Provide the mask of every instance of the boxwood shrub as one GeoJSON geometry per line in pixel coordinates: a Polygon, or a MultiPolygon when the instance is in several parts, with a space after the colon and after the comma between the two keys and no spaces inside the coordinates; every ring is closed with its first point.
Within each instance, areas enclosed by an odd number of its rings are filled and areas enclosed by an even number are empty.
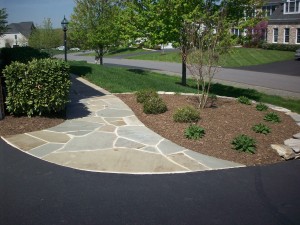
{"type": "Polygon", "coordinates": [[[6,99],[7,111],[14,115],[23,115],[25,114],[29,116],[50,114],[49,113],[62,111],[65,107],[65,105],[68,101],[71,82],[70,83],[69,65],[62,60],[50,59],[41,59],[39,60],[35,59],[27,64],[16,62],[12,63],[3,70],[8,94],[6,99]]]}
{"type": "Polygon", "coordinates": [[[263,43],[262,46],[263,49],[272,50],[288,51],[292,51],[295,52],[299,47],[299,45],[293,44],[285,44],[269,43],[263,43]]]}

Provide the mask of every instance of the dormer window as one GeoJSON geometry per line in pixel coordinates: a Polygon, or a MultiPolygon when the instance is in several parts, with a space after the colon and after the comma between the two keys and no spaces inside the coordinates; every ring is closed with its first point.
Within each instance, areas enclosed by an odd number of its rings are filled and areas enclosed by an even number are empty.
{"type": "Polygon", "coordinates": [[[286,0],[286,2],[284,4],[284,14],[293,14],[300,13],[300,0],[286,0]]]}

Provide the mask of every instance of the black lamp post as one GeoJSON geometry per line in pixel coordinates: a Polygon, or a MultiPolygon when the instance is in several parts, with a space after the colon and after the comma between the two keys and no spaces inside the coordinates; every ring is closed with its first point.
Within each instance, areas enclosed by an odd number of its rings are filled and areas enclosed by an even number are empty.
{"type": "Polygon", "coordinates": [[[68,27],[69,22],[68,21],[65,17],[64,15],[64,18],[61,23],[63,31],[64,31],[64,45],[65,57],[65,61],[67,61],[67,36],[66,34],[68,27]]]}

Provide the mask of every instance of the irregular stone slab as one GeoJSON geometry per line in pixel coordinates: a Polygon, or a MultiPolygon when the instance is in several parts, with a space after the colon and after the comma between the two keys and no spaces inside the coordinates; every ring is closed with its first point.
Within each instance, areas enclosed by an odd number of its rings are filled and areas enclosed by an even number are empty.
{"type": "Polygon", "coordinates": [[[242,164],[229,161],[220,159],[195,152],[190,150],[188,150],[184,151],[184,155],[185,154],[197,161],[201,164],[212,169],[221,169],[237,167],[242,167],[246,166],[242,164]]]}
{"type": "Polygon", "coordinates": [[[166,155],[171,154],[177,153],[186,150],[186,149],[166,139],[165,138],[162,142],[161,141],[157,147],[162,153],[166,155]]]}
{"type": "Polygon", "coordinates": [[[94,132],[92,133],[82,137],[75,137],[66,144],[60,151],[61,152],[81,151],[98,150],[104,149],[113,148],[113,144],[117,137],[116,135],[112,133],[100,132],[94,132]]]}
{"type": "Polygon", "coordinates": [[[127,117],[124,117],[123,119],[127,125],[134,126],[143,126],[144,124],[135,116],[131,116],[127,117]]]}
{"type": "Polygon", "coordinates": [[[101,110],[96,113],[98,115],[96,116],[105,117],[125,117],[134,115],[132,111],[130,110],[114,109],[107,108],[102,110],[101,110]]]}
{"type": "Polygon", "coordinates": [[[140,143],[136,142],[126,139],[122,138],[118,138],[115,144],[115,147],[124,147],[129,148],[140,149],[144,147],[146,146],[140,143]]]}
{"type": "Polygon", "coordinates": [[[97,151],[75,152],[59,152],[53,153],[43,158],[45,160],[58,164],[78,169],[97,171],[117,172],[122,173],[149,173],[172,172],[182,172],[189,171],[176,164],[171,162],[161,155],[159,154],[155,154],[129,149],[110,149],[108,150],[97,151]]]}
{"type": "Polygon", "coordinates": [[[111,132],[115,132],[116,128],[115,126],[111,125],[106,125],[98,129],[98,131],[111,132]]]}
{"type": "Polygon", "coordinates": [[[292,113],[287,113],[287,115],[291,116],[297,123],[300,122],[300,115],[296,113],[290,112],[292,113]]]}
{"type": "Polygon", "coordinates": [[[89,111],[96,112],[100,110],[104,109],[104,106],[100,105],[86,105],[86,106],[89,111]]]}
{"type": "Polygon", "coordinates": [[[88,134],[94,132],[92,131],[74,131],[66,133],[73,136],[84,136],[88,134]]]}
{"type": "Polygon", "coordinates": [[[48,130],[58,132],[63,132],[80,131],[92,131],[98,128],[102,125],[84,121],[80,121],[76,120],[75,121],[71,120],[69,120],[57,126],[51,128],[46,130],[48,130]]]}
{"type": "Polygon", "coordinates": [[[284,144],[290,147],[297,153],[299,153],[300,151],[300,141],[299,139],[295,139],[291,138],[292,139],[288,139],[284,141],[284,144]]]}
{"type": "Polygon", "coordinates": [[[282,157],[286,160],[292,159],[295,158],[295,154],[291,148],[285,145],[273,144],[271,146],[272,150],[273,149],[282,157]]]}
{"type": "Polygon", "coordinates": [[[109,107],[107,108],[115,109],[130,110],[131,112],[131,110],[123,101],[118,98],[114,98],[114,99],[104,100],[105,101],[107,106],[109,107]]]}
{"type": "Polygon", "coordinates": [[[53,152],[58,150],[64,146],[63,144],[48,143],[48,144],[43,145],[39,147],[33,149],[27,152],[37,157],[41,158],[53,152]]]}
{"type": "Polygon", "coordinates": [[[298,134],[293,135],[293,138],[300,139],[300,133],[296,133],[298,134]]]}
{"type": "Polygon", "coordinates": [[[282,107],[274,106],[270,106],[270,108],[276,111],[278,111],[286,113],[290,113],[292,111],[290,110],[282,107]]]}
{"type": "Polygon", "coordinates": [[[82,118],[74,120],[75,121],[83,121],[87,122],[96,123],[102,125],[104,125],[106,123],[103,118],[99,117],[86,117],[82,118]]]}
{"type": "Polygon", "coordinates": [[[141,149],[141,150],[153,153],[159,153],[158,149],[155,147],[149,146],[147,146],[141,149]]]}
{"type": "Polygon", "coordinates": [[[26,134],[18,134],[20,135],[16,135],[5,138],[5,139],[13,145],[24,151],[28,151],[39,146],[46,144],[47,142],[41,140],[33,137],[26,134]]]}
{"type": "Polygon", "coordinates": [[[110,123],[115,126],[120,127],[118,126],[123,126],[128,125],[124,122],[123,118],[122,120],[112,121],[110,123]]]}
{"type": "Polygon", "coordinates": [[[58,133],[44,130],[42,131],[33,132],[29,133],[30,135],[41,139],[48,142],[59,143],[67,143],[70,139],[71,138],[67,135],[62,133],[58,133]]]}
{"type": "Polygon", "coordinates": [[[162,137],[152,131],[146,127],[144,126],[122,126],[124,127],[119,127],[117,130],[117,134],[121,137],[128,139],[147,145],[154,145],[158,144],[161,139],[162,141],[162,137]]]}
{"type": "Polygon", "coordinates": [[[198,162],[194,160],[182,153],[176,153],[178,154],[168,155],[168,158],[185,167],[192,171],[201,171],[207,170],[211,169],[207,167],[198,163],[198,162]]]}

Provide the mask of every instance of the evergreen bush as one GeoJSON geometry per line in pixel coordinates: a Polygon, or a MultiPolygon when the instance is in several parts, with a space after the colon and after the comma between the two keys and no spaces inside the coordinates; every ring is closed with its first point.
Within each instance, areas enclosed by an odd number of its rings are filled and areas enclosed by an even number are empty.
{"type": "Polygon", "coordinates": [[[6,99],[7,109],[12,115],[21,115],[25,114],[29,116],[49,114],[47,113],[62,111],[65,107],[65,105],[68,101],[70,84],[71,86],[69,71],[69,65],[62,60],[48,59],[41,59],[39,60],[35,59],[27,64],[16,62],[12,63],[3,70],[8,94],[6,99]]]}

